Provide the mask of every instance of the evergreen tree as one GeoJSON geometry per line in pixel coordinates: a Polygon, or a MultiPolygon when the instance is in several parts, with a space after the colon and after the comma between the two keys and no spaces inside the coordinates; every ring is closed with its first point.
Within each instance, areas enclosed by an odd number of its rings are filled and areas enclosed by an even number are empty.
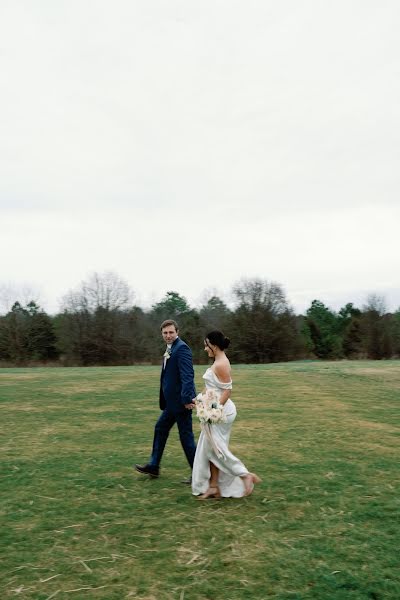
{"type": "Polygon", "coordinates": [[[0,321],[0,358],[3,360],[9,360],[19,364],[23,364],[30,360],[37,361],[45,361],[57,358],[56,339],[53,324],[50,318],[35,302],[31,301],[24,308],[19,302],[15,302],[11,309],[0,321]]]}
{"type": "Polygon", "coordinates": [[[338,312],[338,329],[342,338],[342,345],[344,356],[348,358],[352,358],[359,357],[362,353],[362,338],[361,315],[361,311],[354,307],[353,303],[348,303],[338,312]]]}
{"type": "Polygon", "coordinates": [[[27,334],[27,344],[28,354],[32,360],[44,361],[57,359],[58,355],[56,344],[56,337],[54,327],[52,320],[36,303],[32,301],[27,305],[26,309],[28,314],[26,336],[27,334]]]}
{"type": "Polygon", "coordinates": [[[228,323],[229,317],[231,316],[231,312],[225,303],[217,296],[212,296],[205,305],[203,305],[199,311],[200,323],[206,333],[212,330],[220,330],[224,331],[228,323]]]}
{"type": "Polygon", "coordinates": [[[317,357],[326,359],[339,358],[342,356],[342,341],[339,332],[339,322],[335,313],[329,309],[319,300],[313,300],[310,307],[307,311],[307,324],[309,328],[310,334],[313,344],[313,352],[317,357]]]}

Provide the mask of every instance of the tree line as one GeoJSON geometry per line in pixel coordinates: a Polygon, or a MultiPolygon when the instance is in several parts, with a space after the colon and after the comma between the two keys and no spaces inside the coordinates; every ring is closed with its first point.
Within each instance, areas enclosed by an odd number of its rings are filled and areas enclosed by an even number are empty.
{"type": "Polygon", "coordinates": [[[134,304],[132,292],[127,283],[111,272],[100,275],[95,274],[65,296],[59,314],[49,316],[34,300],[24,304],[17,300],[9,311],[0,317],[0,366],[17,366],[52,363],[67,366],[158,364],[163,350],[159,327],[163,319],[172,318],[179,322],[181,336],[192,348],[195,364],[207,363],[207,358],[203,350],[204,334],[213,329],[221,329],[232,339],[228,354],[234,363],[268,363],[310,358],[331,359],[383,359],[400,357],[400,308],[394,313],[386,312],[383,298],[372,294],[361,309],[349,303],[336,313],[317,299],[313,301],[304,315],[296,315],[290,306],[281,285],[262,279],[243,279],[233,287],[234,308],[229,308],[225,302],[216,295],[211,296],[200,308],[191,308],[185,298],[175,291],[168,291],[163,299],[147,311],[134,304]]]}

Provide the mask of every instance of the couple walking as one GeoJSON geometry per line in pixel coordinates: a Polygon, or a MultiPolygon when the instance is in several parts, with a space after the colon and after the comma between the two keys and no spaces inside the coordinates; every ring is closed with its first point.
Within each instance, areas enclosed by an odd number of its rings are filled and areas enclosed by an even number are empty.
{"type": "Polygon", "coordinates": [[[223,406],[224,422],[204,426],[196,448],[192,426],[192,410],[195,406],[196,395],[191,349],[179,337],[178,324],[172,320],[162,322],[161,329],[162,336],[167,346],[164,354],[160,386],[160,408],[162,412],[155,426],[152,454],[149,463],[145,465],[135,465],[136,471],[155,477],[159,477],[159,468],[164,449],[172,426],[177,423],[181,443],[193,475],[187,482],[192,484],[192,493],[202,499],[221,497],[242,497],[251,494],[255,483],[261,481],[256,475],[249,472],[241,461],[229,451],[229,440],[232,424],[236,417],[236,408],[230,397],[232,386],[229,361],[224,350],[229,346],[229,340],[219,331],[209,332],[204,341],[204,348],[208,356],[214,359],[212,367],[208,368],[203,376],[206,390],[213,390],[218,393],[219,401],[223,406]]]}

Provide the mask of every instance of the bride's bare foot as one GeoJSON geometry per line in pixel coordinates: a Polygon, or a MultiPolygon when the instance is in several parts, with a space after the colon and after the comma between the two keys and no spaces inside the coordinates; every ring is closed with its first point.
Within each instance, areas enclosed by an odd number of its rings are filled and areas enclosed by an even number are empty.
{"type": "Polygon", "coordinates": [[[253,476],[250,472],[248,474],[242,477],[242,478],[244,485],[245,491],[244,496],[248,496],[252,493],[254,485],[253,482],[253,476]]]}
{"type": "Polygon", "coordinates": [[[255,474],[253,473],[248,473],[247,475],[242,477],[243,483],[244,483],[245,491],[244,496],[247,496],[251,494],[253,490],[254,486],[254,484],[260,483],[262,479],[255,474]]]}
{"type": "Polygon", "coordinates": [[[211,498],[221,498],[221,494],[218,486],[210,486],[206,491],[206,492],[198,497],[201,500],[205,500],[211,498]]]}

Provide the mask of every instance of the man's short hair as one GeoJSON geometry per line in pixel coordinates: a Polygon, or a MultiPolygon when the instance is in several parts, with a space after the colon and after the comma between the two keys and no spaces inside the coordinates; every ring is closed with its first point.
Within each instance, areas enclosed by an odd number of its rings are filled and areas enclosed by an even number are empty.
{"type": "Polygon", "coordinates": [[[171,326],[174,326],[176,331],[177,331],[178,333],[179,329],[178,325],[176,321],[171,319],[170,319],[163,321],[163,322],[160,327],[161,332],[165,327],[171,326]]]}

